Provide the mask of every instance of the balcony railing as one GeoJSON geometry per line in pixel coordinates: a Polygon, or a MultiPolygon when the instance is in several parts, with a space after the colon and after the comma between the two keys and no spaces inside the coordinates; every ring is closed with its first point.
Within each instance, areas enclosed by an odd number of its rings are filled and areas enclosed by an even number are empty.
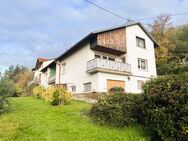
{"type": "Polygon", "coordinates": [[[131,65],[126,63],[119,62],[107,60],[105,59],[96,58],[94,59],[93,59],[87,62],[87,72],[92,73],[99,71],[106,72],[117,73],[124,74],[131,73],[131,65]]]}
{"type": "Polygon", "coordinates": [[[50,84],[51,83],[55,83],[56,75],[54,75],[49,77],[48,78],[48,83],[50,84]]]}

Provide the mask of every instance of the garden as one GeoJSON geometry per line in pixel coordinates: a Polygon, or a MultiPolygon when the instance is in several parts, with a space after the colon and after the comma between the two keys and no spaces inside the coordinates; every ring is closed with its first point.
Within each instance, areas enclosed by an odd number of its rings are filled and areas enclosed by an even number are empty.
{"type": "Polygon", "coordinates": [[[56,140],[54,141],[62,140],[99,141],[112,141],[110,140],[126,141],[187,141],[188,137],[188,74],[182,74],[180,75],[168,75],[159,77],[146,82],[142,88],[144,93],[140,94],[134,94],[124,93],[124,89],[120,87],[114,87],[110,89],[107,95],[99,97],[98,101],[92,105],[84,102],[76,101],[72,99],[72,94],[64,88],[56,87],[51,87],[45,88],[41,86],[29,86],[32,88],[18,89],[21,85],[15,86],[15,82],[8,77],[5,77],[0,80],[0,140],[5,141],[14,140],[56,140]],[[29,90],[31,94],[25,95],[29,90]]]}

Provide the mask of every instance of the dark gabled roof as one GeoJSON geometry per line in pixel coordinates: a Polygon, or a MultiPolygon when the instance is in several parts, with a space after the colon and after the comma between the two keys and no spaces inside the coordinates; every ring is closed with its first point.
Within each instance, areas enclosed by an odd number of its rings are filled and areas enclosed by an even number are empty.
{"type": "Polygon", "coordinates": [[[43,68],[40,70],[43,71],[47,69],[47,68],[54,64],[55,64],[55,59],[53,60],[54,59],[50,59],[54,61],[51,62],[43,68]]]}
{"type": "Polygon", "coordinates": [[[37,60],[35,66],[32,70],[32,71],[36,70],[39,66],[40,65],[44,62],[50,60],[46,58],[37,58],[37,60]]]}
{"type": "Polygon", "coordinates": [[[134,22],[130,22],[132,23],[127,23],[120,26],[119,26],[108,28],[105,29],[92,32],[83,38],[75,44],[61,55],[55,59],[57,60],[61,59],[65,57],[70,54],[77,49],[79,49],[81,44],[82,44],[90,39],[94,36],[100,33],[109,31],[121,28],[123,28],[131,26],[138,25],[146,34],[153,42],[154,43],[154,47],[159,47],[159,44],[157,42],[151,35],[144,27],[141,23],[136,22],[136,23],[134,22]]]}

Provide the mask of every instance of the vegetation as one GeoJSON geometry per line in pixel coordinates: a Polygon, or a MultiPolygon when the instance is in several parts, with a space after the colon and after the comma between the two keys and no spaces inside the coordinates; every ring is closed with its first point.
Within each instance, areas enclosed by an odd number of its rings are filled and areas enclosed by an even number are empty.
{"type": "Polygon", "coordinates": [[[32,75],[31,71],[27,68],[22,66],[16,65],[18,66],[13,66],[13,65],[9,67],[5,72],[4,78],[5,77],[7,79],[11,80],[14,84],[14,91],[12,96],[17,97],[17,96],[26,95],[30,94],[32,89],[30,89],[34,86],[30,86],[30,87],[27,85],[30,80],[32,79],[32,75]]]}
{"type": "Polygon", "coordinates": [[[53,107],[44,101],[39,99],[35,99],[30,97],[20,97],[16,98],[12,98],[11,102],[12,104],[12,108],[10,113],[4,114],[0,116],[0,141],[26,141],[31,140],[40,141],[42,140],[57,141],[110,141],[114,140],[123,141],[149,141],[147,133],[145,129],[140,126],[132,126],[120,129],[116,128],[113,128],[105,126],[99,126],[92,123],[84,114],[90,108],[90,104],[84,103],[85,102],[72,101],[70,105],[66,105],[53,107]]]}
{"type": "Polygon", "coordinates": [[[136,117],[134,116],[140,116],[138,115],[139,111],[139,106],[141,101],[140,100],[141,96],[140,95],[132,94],[114,93],[116,94],[110,94],[106,96],[100,98],[97,103],[93,104],[93,105],[89,113],[89,116],[96,122],[104,125],[106,124],[111,126],[122,127],[135,124],[137,121],[136,117]]]}
{"type": "Polygon", "coordinates": [[[8,109],[9,105],[9,97],[12,95],[13,91],[13,82],[12,82],[7,79],[4,78],[0,79],[0,114],[1,114],[8,109]]]}
{"type": "Polygon", "coordinates": [[[169,15],[162,14],[157,17],[150,26],[151,30],[151,33],[156,40],[159,44],[160,47],[155,49],[156,60],[157,66],[157,71],[158,75],[175,74],[179,74],[188,72],[188,66],[187,68],[188,60],[188,40],[187,42],[188,36],[188,24],[181,26],[177,27],[173,27],[171,23],[171,19],[169,15]]]}
{"type": "Polygon", "coordinates": [[[146,83],[143,88],[144,93],[143,96],[143,120],[145,124],[149,128],[152,133],[154,139],[158,141],[162,140],[169,141],[167,140],[174,141],[186,141],[188,137],[188,82],[188,75],[171,75],[173,76],[169,76],[161,77],[157,79],[153,79],[153,80],[146,83]]]}
{"type": "Polygon", "coordinates": [[[89,114],[92,119],[96,122],[100,124],[113,126],[122,127],[130,125],[134,125],[135,123],[139,123],[145,125],[145,127],[148,127],[153,141],[186,141],[188,137],[188,74],[183,74],[181,75],[172,75],[160,77],[147,82],[143,87],[143,94],[138,95],[134,94],[125,94],[121,93],[109,94],[106,96],[100,98],[97,103],[93,104],[92,108],[90,110],[89,114]]]}
{"type": "Polygon", "coordinates": [[[33,90],[33,96],[36,98],[40,98],[44,99],[44,100],[49,102],[53,105],[56,106],[54,105],[65,104],[69,104],[72,97],[72,94],[69,92],[64,88],[52,87],[54,86],[46,88],[45,88],[42,86],[36,86],[33,90]]]}
{"type": "Polygon", "coordinates": [[[125,89],[124,91],[124,88],[115,86],[115,87],[110,88],[108,92],[108,93],[113,94],[117,94],[124,93],[125,89]]]}

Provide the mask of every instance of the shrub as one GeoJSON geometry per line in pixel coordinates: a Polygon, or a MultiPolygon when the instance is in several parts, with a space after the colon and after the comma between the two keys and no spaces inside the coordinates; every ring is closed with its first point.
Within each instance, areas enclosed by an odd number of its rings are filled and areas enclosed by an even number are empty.
{"type": "Polygon", "coordinates": [[[33,90],[33,96],[36,98],[41,98],[42,96],[45,92],[45,88],[42,86],[36,86],[33,90]]]}
{"type": "Polygon", "coordinates": [[[108,92],[108,93],[113,94],[120,94],[124,93],[124,88],[115,86],[115,87],[110,88],[108,92]]]}
{"type": "Polygon", "coordinates": [[[35,89],[34,87],[33,94],[35,98],[40,98],[44,99],[44,100],[49,102],[53,105],[56,106],[54,105],[65,104],[69,104],[71,99],[72,99],[72,94],[69,92],[64,88],[59,88],[55,87],[51,86],[53,87],[47,87],[49,88],[45,89],[41,86],[37,86],[35,89]]]}
{"type": "Polygon", "coordinates": [[[4,112],[4,111],[8,109],[9,105],[9,98],[12,94],[13,93],[13,89],[14,85],[12,81],[8,80],[9,79],[2,78],[0,81],[0,114],[4,112]]]}
{"type": "Polygon", "coordinates": [[[89,116],[96,122],[100,124],[108,124],[106,125],[121,127],[133,124],[137,122],[135,115],[138,111],[136,110],[140,110],[135,106],[140,103],[140,95],[134,94],[112,94],[114,95],[109,95],[101,97],[98,101],[97,103],[93,104],[93,105],[89,112],[89,116]]]}
{"type": "Polygon", "coordinates": [[[183,141],[187,140],[188,126],[188,76],[186,75],[171,75],[173,76],[168,76],[157,78],[159,79],[154,79],[148,82],[143,86],[143,90],[144,92],[143,97],[144,101],[143,108],[144,119],[146,126],[148,126],[153,135],[153,139],[158,140],[156,141],[162,140],[166,140],[164,141],[171,140],[183,141]]]}

